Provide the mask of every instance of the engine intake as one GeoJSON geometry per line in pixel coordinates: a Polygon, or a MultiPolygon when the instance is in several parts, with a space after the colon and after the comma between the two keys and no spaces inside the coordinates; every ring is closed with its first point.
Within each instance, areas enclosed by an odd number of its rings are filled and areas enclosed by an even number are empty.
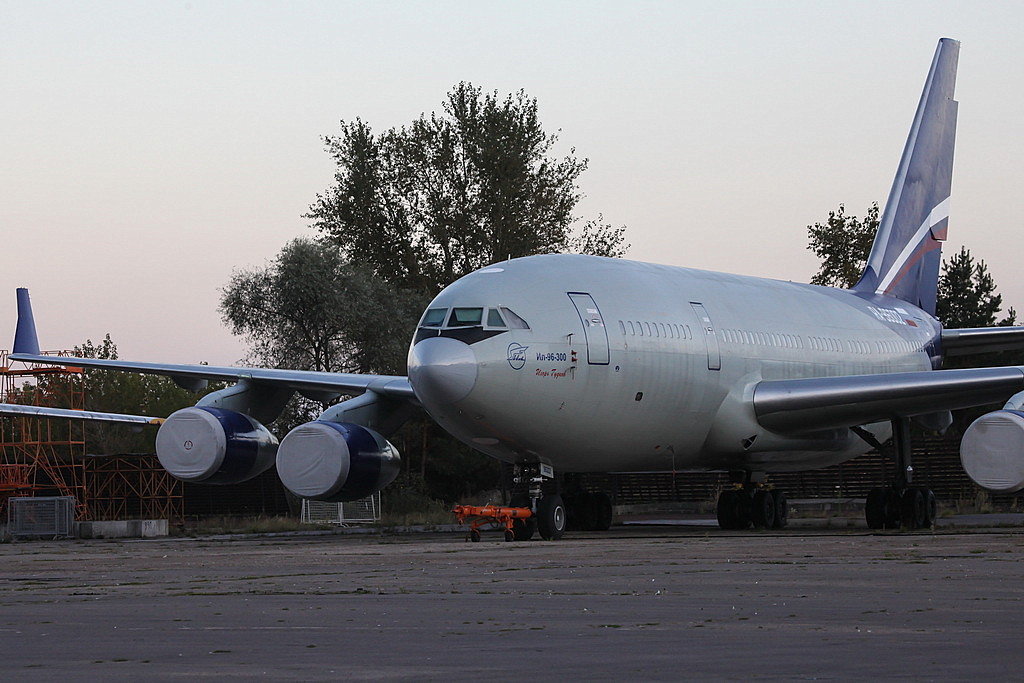
{"type": "Polygon", "coordinates": [[[397,449],[379,434],[361,425],[317,420],[294,428],[282,440],[278,451],[277,468],[282,484],[297,496],[308,499],[336,502],[352,501],[372,495],[392,482],[399,473],[400,459],[397,449]]]}
{"type": "Polygon", "coordinates": [[[193,406],[176,411],[161,425],[156,438],[156,450],[161,465],[173,476],[182,481],[211,484],[232,484],[248,481],[273,466],[279,442],[263,425],[247,415],[223,408],[193,406]]]}
{"type": "Polygon", "coordinates": [[[1000,493],[1012,493],[1024,489],[1024,412],[1013,410],[999,410],[982,416],[974,421],[966,431],[961,442],[960,452],[962,465],[969,477],[981,487],[1000,493]]]}

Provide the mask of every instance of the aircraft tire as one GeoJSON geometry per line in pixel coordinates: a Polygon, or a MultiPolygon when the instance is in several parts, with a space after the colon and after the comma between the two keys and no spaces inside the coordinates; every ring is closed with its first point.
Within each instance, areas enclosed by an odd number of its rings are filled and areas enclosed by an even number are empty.
{"type": "Polygon", "coordinates": [[[587,491],[580,491],[574,495],[568,496],[564,499],[569,527],[574,530],[589,531],[594,529],[596,517],[593,494],[587,491]]]}
{"type": "Polygon", "coordinates": [[[919,488],[913,487],[905,490],[901,497],[901,522],[904,529],[919,529],[924,527],[926,513],[924,496],[919,488]]]}
{"type": "Polygon", "coordinates": [[[607,531],[611,526],[613,519],[613,510],[610,496],[606,493],[602,491],[592,494],[592,508],[594,515],[594,523],[592,527],[594,531],[607,531]]]}
{"type": "Polygon", "coordinates": [[[881,529],[885,527],[887,519],[886,512],[886,488],[877,487],[870,490],[865,503],[865,515],[867,524],[870,529],[881,529]]]}
{"type": "MultiPolygon", "coordinates": [[[[527,519],[513,519],[513,536],[515,541],[529,541],[533,536],[537,529],[537,517],[531,517],[527,519]]],[[[530,507],[530,501],[528,496],[520,494],[511,496],[509,504],[512,507],[530,507]]]]}
{"type": "Polygon", "coordinates": [[[556,494],[549,494],[541,498],[537,504],[537,529],[544,540],[559,540],[564,534],[566,523],[565,508],[561,496],[556,494]]]}
{"type": "Polygon", "coordinates": [[[774,497],[771,492],[764,489],[759,489],[753,494],[751,513],[752,522],[754,527],[760,529],[773,528],[775,520],[775,502],[774,497]]]}
{"type": "Polygon", "coordinates": [[[716,514],[719,526],[722,530],[730,530],[736,528],[736,514],[737,502],[736,504],[737,491],[731,489],[720,492],[716,506],[716,514]]]}
{"type": "Polygon", "coordinates": [[[900,490],[894,487],[888,487],[883,489],[885,493],[885,523],[884,528],[891,529],[898,529],[901,527],[902,515],[902,500],[900,490]]]}
{"type": "Polygon", "coordinates": [[[774,522],[772,526],[773,529],[784,529],[788,524],[788,516],[789,510],[788,503],[788,499],[784,492],[775,490],[773,494],[775,509],[775,515],[774,522]]]}
{"type": "Polygon", "coordinates": [[[922,487],[921,490],[924,498],[925,520],[924,528],[929,528],[933,526],[937,520],[938,511],[937,510],[937,501],[934,493],[930,488],[922,487]]]}

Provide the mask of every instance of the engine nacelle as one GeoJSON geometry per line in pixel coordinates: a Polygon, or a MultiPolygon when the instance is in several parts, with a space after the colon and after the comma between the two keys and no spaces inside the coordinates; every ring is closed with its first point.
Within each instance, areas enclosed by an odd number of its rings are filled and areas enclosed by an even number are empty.
{"type": "Polygon", "coordinates": [[[249,480],[267,470],[274,464],[279,442],[263,425],[247,415],[223,408],[195,406],[178,410],[166,419],[157,433],[156,448],[160,463],[171,475],[182,481],[210,484],[234,484],[249,480]]]}
{"type": "Polygon", "coordinates": [[[301,498],[337,502],[352,501],[372,495],[392,482],[400,471],[400,457],[397,449],[379,434],[361,425],[316,420],[294,428],[282,440],[278,450],[277,467],[279,476],[285,487],[301,498]]]}
{"type": "Polygon", "coordinates": [[[1024,488],[1024,412],[1013,410],[999,410],[982,416],[973,422],[964,434],[960,447],[961,461],[964,469],[970,478],[981,487],[1000,493],[1012,493],[1024,488]]]}

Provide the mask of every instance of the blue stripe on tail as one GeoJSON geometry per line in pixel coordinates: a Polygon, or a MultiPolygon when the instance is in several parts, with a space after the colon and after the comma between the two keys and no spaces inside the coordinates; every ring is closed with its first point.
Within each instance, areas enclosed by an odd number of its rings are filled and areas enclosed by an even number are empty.
{"type": "Polygon", "coordinates": [[[864,273],[853,289],[860,292],[893,296],[913,304],[935,315],[937,284],[941,262],[941,244],[946,238],[958,102],[953,99],[960,44],[955,40],[944,38],[939,41],[913,123],[864,273]]]}

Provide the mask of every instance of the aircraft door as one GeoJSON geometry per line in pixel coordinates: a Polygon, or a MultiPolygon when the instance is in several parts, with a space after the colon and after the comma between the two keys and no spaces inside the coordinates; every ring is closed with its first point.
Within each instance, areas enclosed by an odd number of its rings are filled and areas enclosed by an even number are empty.
{"type": "Polygon", "coordinates": [[[710,317],[702,303],[696,302],[691,302],[692,307],[697,316],[699,325],[702,327],[706,344],[708,360],[708,369],[717,371],[721,369],[721,360],[719,344],[716,332],[710,317]]]}
{"type": "Polygon", "coordinates": [[[609,365],[609,344],[606,327],[600,312],[591,295],[584,293],[571,292],[567,294],[575,306],[584,328],[589,364],[604,365],[609,365]]]}

